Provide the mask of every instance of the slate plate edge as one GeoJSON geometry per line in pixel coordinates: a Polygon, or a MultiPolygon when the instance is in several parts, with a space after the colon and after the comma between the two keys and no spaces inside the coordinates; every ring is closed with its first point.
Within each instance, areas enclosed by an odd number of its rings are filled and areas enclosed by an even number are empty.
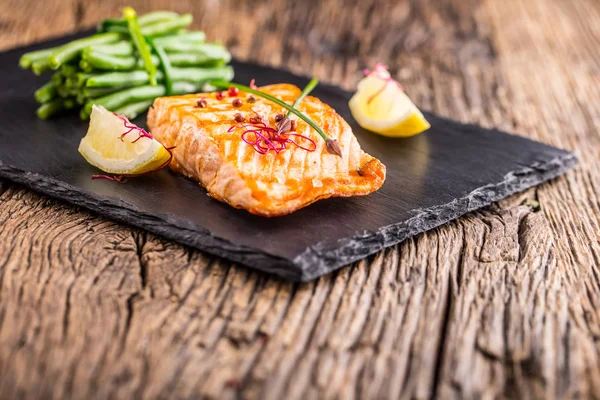
{"type": "Polygon", "coordinates": [[[236,245],[213,234],[203,227],[164,215],[157,215],[141,211],[127,202],[91,194],[77,187],[53,178],[12,167],[0,161],[0,177],[7,179],[49,196],[89,210],[102,216],[133,226],[229,260],[294,281],[308,281],[364,258],[385,248],[401,242],[409,237],[434,228],[501,199],[559,176],[576,165],[577,159],[573,153],[565,153],[548,161],[521,168],[505,175],[503,181],[481,187],[450,203],[416,211],[416,215],[401,223],[390,225],[373,232],[366,232],[331,243],[320,243],[310,247],[296,257],[293,261],[263,252],[250,247],[236,245]]]}
{"type": "Polygon", "coordinates": [[[489,184],[476,189],[461,198],[456,199],[452,202],[423,209],[414,210],[415,215],[402,223],[389,225],[373,232],[366,231],[359,235],[339,240],[333,244],[320,243],[310,247],[296,257],[293,263],[302,269],[301,281],[308,281],[341,267],[369,256],[385,248],[399,243],[412,236],[435,228],[456,219],[469,212],[482,208],[502,199],[558,177],[574,167],[578,161],[574,153],[566,152],[548,161],[535,163],[507,173],[501,182],[489,184]],[[370,247],[366,247],[364,243],[371,243],[370,247]]]}
{"type": "Polygon", "coordinates": [[[103,196],[88,192],[78,187],[57,179],[45,175],[27,171],[8,165],[0,160],[0,177],[22,185],[37,192],[48,196],[88,210],[107,219],[119,222],[142,229],[160,236],[206,252],[268,273],[272,273],[289,280],[297,281],[301,280],[301,275],[296,266],[288,259],[267,253],[248,246],[237,245],[225,239],[215,236],[207,229],[199,225],[176,218],[168,214],[154,214],[140,210],[136,206],[117,198],[103,196]]]}

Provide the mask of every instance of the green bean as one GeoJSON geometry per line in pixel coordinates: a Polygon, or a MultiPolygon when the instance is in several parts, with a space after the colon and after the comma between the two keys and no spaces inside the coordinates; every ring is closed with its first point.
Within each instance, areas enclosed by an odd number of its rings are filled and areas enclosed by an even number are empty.
{"type": "Polygon", "coordinates": [[[19,66],[24,69],[30,68],[34,62],[39,61],[45,59],[55,51],[55,48],[48,48],[50,49],[45,49],[29,52],[22,55],[19,61],[19,66]]]}
{"type": "MultiPolygon", "coordinates": [[[[139,17],[138,20],[140,26],[145,26],[154,24],[160,22],[162,22],[176,18],[180,15],[175,12],[167,11],[157,11],[155,12],[148,13],[139,17]]],[[[124,25],[127,25],[126,20],[124,25]]]]}
{"type": "Polygon", "coordinates": [[[87,51],[82,54],[82,59],[79,66],[85,69],[90,67],[102,70],[117,70],[124,71],[133,69],[138,65],[138,61],[134,56],[124,57],[119,57],[96,52],[92,50],[93,51],[87,51]]]}
{"type": "Polygon", "coordinates": [[[56,72],[51,76],[51,77],[50,81],[53,82],[58,85],[59,84],[61,84],[64,78],[64,77],[60,71],[56,72]]]}
{"type": "MultiPolygon", "coordinates": [[[[113,93],[99,98],[91,99],[85,104],[80,114],[84,119],[89,117],[93,104],[101,105],[110,110],[116,110],[129,104],[152,99],[166,95],[166,89],[164,85],[151,86],[150,84],[144,86],[134,87],[113,93]]],[[[192,93],[200,89],[201,85],[185,82],[178,82],[173,85],[173,94],[179,94],[192,93]]]]}
{"type": "Polygon", "coordinates": [[[89,78],[88,77],[95,75],[94,74],[88,73],[78,73],[68,78],[66,81],[68,83],[74,88],[78,90],[80,90],[85,85],[85,81],[89,78]]]}
{"type": "MultiPolygon", "coordinates": [[[[177,33],[191,24],[193,18],[190,13],[175,17],[155,22],[151,24],[140,25],[141,33],[145,36],[149,36],[156,37],[164,35],[177,33]]],[[[126,25],[117,25],[113,24],[106,28],[106,32],[111,32],[127,34],[128,30],[126,25]]]]}
{"type": "Polygon", "coordinates": [[[173,66],[180,67],[211,67],[220,66],[224,65],[227,61],[227,59],[209,57],[204,54],[196,53],[190,53],[186,54],[182,53],[172,54],[167,54],[168,59],[173,66]]]}
{"type": "MultiPolygon", "coordinates": [[[[178,17],[178,13],[167,11],[157,11],[155,12],[151,12],[139,17],[138,20],[140,26],[150,25],[155,23],[160,22],[178,17]]],[[[101,32],[105,32],[110,28],[119,27],[123,28],[123,33],[127,33],[127,22],[123,19],[106,19],[99,24],[97,29],[101,32]]]]}
{"type": "Polygon", "coordinates": [[[133,85],[124,85],[119,87],[99,88],[84,88],[79,92],[83,93],[84,97],[89,98],[96,98],[101,97],[120,91],[124,90],[131,87],[133,85]]]}
{"type": "MultiPolygon", "coordinates": [[[[181,68],[173,67],[170,74],[173,82],[181,82],[185,81],[199,83],[214,79],[232,80],[233,76],[233,68],[230,66],[220,66],[222,67],[202,68],[181,68]]],[[[146,71],[132,71],[130,72],[114,72],[96,75],[89,78],[86,82],[86,86],[92,88],[121,87],[129,84],[133,86],[148,84],[149,77],[146,71]]],[[[161,71],[158,71],[157,78],[160,82],[164,79],[161,71]]]]}
{"type": "Polygon", "coordinates": [[[198,84],[204,83],[210,80],[219,79],[228,81],[233,79],[234,72],[232,66],[219,66],[221,67],[205,68],[173,68],[171,72],[172,78],[174,82],[190,82],[198,84]]]}
{"type": "Polygon", "coordinates": [[[82,53],[82,58],[80,62],[80,67],[85,70],[91,67],[103,70],[129,70],[134,68],[137,64],[137,60],[133,57],[118,57],[102,53],[99,53],[92,50],[87,50],[82,53]]]}
{"type": "Polygon", "coordinates": [[[180,67],[192,67],[208,65],[215,65],[215,62],[219,61],[223,64],[229,62],[231,56],[227,53],[220,56],[216,55],[208,55],[204,53],[173,53],[168,55],[168,57],[172,65],[180,67]]]}
{"type": "Polygon", "coordinates": [[[42,104],[36,111],[37,116],[41,119],[47,119],[56,114],[64,110],[65,109],[63,99],[58,98],[52,101],[42,104]]]}
{"type": "Polygon", "coordinates": [[[190,14],[184,14],[175,18],[163,22],[159,22],[154,24],[141,27],[140,31],[143,36],[150,37],[158,36],[176,32],[190,25],[193,20],[193,16],[190,14]]]}
{"type": "MultiPolygon", "coordinates": [[[[145,62],[132,56],[128,57],[120,57],[99,53],[92,51],[83,52],[80,67],[84,72],[88,72],[95,68],[100,70],[111,71],[129,71],[145,67],[145,62]]],[[[224,49],[220,50],[217,46],[209,47],[206,52],[186,53],[176,53],[166,54],[169,60],[173,66],[182,67],[213,66],[218,66],[228,62],[232,56],[224,49]]],[[[154,66],[160,66],[160,59],[152,54],[151,61],[154,66]]]]}
{"type": "MultiPolygon", "coordinates": [[[[164,48],[166,52],[189,52],[202,51],[204,46],[211,52],[211,46],[215,46],[215,44],[207,44],[203,42],[205,36],[203,32],[192,32],[180,35],[165,36],[154,39],[155,45],[164,48]],[[183,39],[179,38],[183,35],[183,39]]],[[[130,56],[134,54],[134,47],[130,41],[122,41],[112,44],[96,45],[85,48],[82,52],[92,52],[106,54],[116,56],[130,56]]],[[[219,45],[217,47],[223,47],[219,45]]]]}
{"type": "Polygon", "coordinates": [[[202,52],[202,47],[208,44],[207,43],[201,42],[197,43],[191,42],[169,42],[164,45],[160,45],[166,52],[171,53],[199,52],[202,52]]]}
{"type": "Polygon", "coordinates": [[[127,56],[132,55],[134,51],[134,47],[132,43],[128,41],[122,41],[111,44],[106,44],[90,46],[83,50],[85,51],[93,51],[105,54],[116,56],[127,56]]]}
{"type": "Polygon", "coordinates": [[[118,114],[122,115],[131,120],[135,118],[139,115],[143,113],[152,105],[154,100],[153,99],[149,100],[145,100],[138,102],[129,104],[115,110],[114,112],[118,114]]]}
{"type": "Polygon", "coordinates": [[[99,44],[113,43],[119,41],[121,37],[120,33],[108,32],[94,35],[73,41],[62,46],[53,52],[48,58],[48,62],[51,68],[55,70],[59,68],[63,64],[77,57],[80,51],[85,48],[92,45],[99,44]]]}
{"type": "MultiPolygon", "coordinates": [[[[100,33],[102,33],[110,31],[110,28],[117,27],[117,26],[122,27],[120,26],[124,27],[126,26],[125,22],[121,19],[114,18],[110,18],[102,21],[98,24],[96,29],[100,33]]],[[[124,33],[125,31],[126,33],[126,27],[125,29],[124,33]]]]}
{"type": "Polygon", "coordinates": [[[72,87],[69,87],[64,84],[60,85],[57,85],[57,92],[60,97],[65,98],[78,95],[77,94],[77,89],[72,87]]]}
{"type": "Polygon", "coordinates": [[[90,73],[84,73],[80,72],[76,74],[76,78],[78,87],[84,87],[89,79],[95,76],[96,76],[96,74],[90,73]]]}
{"type": "Polygon", "coordinates": [[[175,82],[173,85],[173,95],[180,95],[198,92],[201,89],[202,85],[197,83],[189,82],[175,82]]]}
{"type": "Polygon", "coordinates": [[[61,73],[66,77],[72,76],[79,72],[78,66],[77,65],[69,64],[62,64],[60,68],[61,73]]]}
{"type": "Polygon", "coordinates": [[[85,105],[83,109],[88,115],[91,113],[92,105],[94,104],[101,105],[110,110],[115,110],[124,106],[127,104],[145,100],[147,100],[162,96],[166,93],[165,87],[161,85],[154,86],[148,85],[136,87],[120,91],[98,98],[88,101],[85,105]]]}
{"type": "Polygon", "coordinates": [[[65,80],[64,85],[67,89],[71,90],[75,90],[78,88],[77,83],[76,77],[74,76],[68,76],[65,80]]]}
{"type": "Polygon", "coordinates": [[[68,109],[73,109],[77,104],[76,100],[73,98],[68,98],[63,100],[63,105],[65,109],[70,110],[68,109]]]}
{"type": "MultiPolygon", "coordinates": [[[[160,46],[168,53],[182,53],[186,52],[199,53],[204,53],[208,55],[215,54],[218,56],[222,54],[225,57],[229,57],[229,53],[225,51],[221,45],[211,43],[197,42],[172,42],[168,41],[163,44],[156,44],[156,46],[160,46]]],[[[134,46],[129,42],[124,41],[113,44],[97,45],[88,47],[83,50],[82,55],[91,52],[97,54],[126,57],[127,56],[134,56],[134,46]]]]}
{"type": "Polygon", "coordinates": [[[94,69],[94,67],[87,61],[82,59],[79,64],[81,71],[87,73],[91,73],[94,69]]]}
{"type": "Polygon", "coordinates": [[[55,82],[50,81],[35,91],[34,96],[38,103],[46,103],[53,99],[57,96],[57,86],[55,82]]]}
{"type": "Polygon", "coordinates": [[[46,58],[38,60],[32,63],[31,68],[35,75],[39,75],[38,76],[47,71],[50,70],[50,66],[47,58],[46,58]]]}
{"type": "Polygon", "coordinates": [[[150,77],[150,83],[153,87],[157,85],[156,74],[157,70],[155,65],[152,61],[150,49],[142,33],[141,33],[136,14],[133,8],[129,7],[125,7],[123,11],[124,18],[127,22],[130,36],[139,54],[144,63],[144,66],[150,77]]]}
{"type": "Polygon", "coordinates": [[[159,46],[167,48],[169,45],[181,43],[187,43],[189,44],[194,43],[199,44],[204,42],[206,37],[205,33],[201,31],[193,31],[189,32],[180,33],[175,35],[164,36],[153,39],[155,44],[159,46]]]}
{"type": "MultiPolygon", "coordinates": [[[[92,76],[86,80],[86,87],[118,87],[130,84],[133,86],[143,85],[149,83],[149,76],[147,72],[142,70],[137,71],[125,72],[111,72],[92,76]]],[[[157,79],[161,80],[163,76],[161,71],[157,71],[157,79]]]]}
{"type": "Polygon", "coordinates": [[[171,74],[172,74],[172,67],[170,62],[163,48],[159,46],[154,45],[154,44],[151,40],[150,43],[153,48],[155,52],[158,56],[160,61],[160,66],[164,75],[164,84],[166,88],[166,94],[171,96],[173,89],[173,82],[171,74]]]}
{"type": "Polygon", "coordinates": [[[142,26],[150,25],[162,21],[168,20],[176,18],[180,15],[175,12],[169,11],[154,11],[156,12],[151,12],[143,15],[138,18],[138,23],[142,26]]]}

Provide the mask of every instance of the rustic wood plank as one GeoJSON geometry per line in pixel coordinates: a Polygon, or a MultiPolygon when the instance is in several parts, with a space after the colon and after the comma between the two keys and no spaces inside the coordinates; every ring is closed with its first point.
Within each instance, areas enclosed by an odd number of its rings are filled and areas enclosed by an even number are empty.
{"type": "Polygon", "coordinates": [[[459,289],[452,301],[439,393],[444,397],[501,397],[514,398],[599,397],[598,311],[596,305],[600,295],[598,284],[598,167],[598,103],[600,99],[598,65],[593,49],[598,48],[600,37],[590,27],[596,25],[600,15],[597,2],[529,1],[488,2],[481,10],[481,19],[487,22],[497,58],[498,72],[506,83],[502,98],[503,106],[517,132],[528,132],[531,137],[565,148],[576,149],[582,165],[564,178],[537,188],[533,196],[542,210],[536,213],[524,212],[522,208],[503,209],[498,213],[477,213],[461,220],[467,241],[462,262],[458,265],[459,289]]]}
{"type": "Polygon", "coordinates": [[[600,6],[592,0],[471,1],[346,1],[342,9],[337,1],[290,2],[282,1],[184,1],[166,5],[166,1],[88,2],[74,1],[4,2],[0,5],[0,48],[5,48],[92,25],[105,15],[117,13],[127,2],[141,12],[167,7],[196,14],[195,25],[230,46],[234,56],[317,76],[321,80],[353,88],[363,66],[386,60],[419,106],[452,118],[513,131],[579,152],[582,167],[562,178],[417,237],[362,262],[305,285],[285,283],[118,224],[5,183],[0,188],[0,398],[195,398],[294,398],[563,397],[600,397],[598,358],[599,246],[598,157],[600,77],[597,53],[600,6]]]}

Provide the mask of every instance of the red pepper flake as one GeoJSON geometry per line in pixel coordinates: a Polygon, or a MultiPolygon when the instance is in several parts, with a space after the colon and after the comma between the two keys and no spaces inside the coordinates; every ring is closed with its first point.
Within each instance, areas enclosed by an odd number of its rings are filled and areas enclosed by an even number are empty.
{"type": "Polygon", "coordinates": [[[285,116],[282,114],[276,114],[274,118],[276,122],[280,122],[285,116]]]}
{"type": "Polygon", "coordinates": [[[232,105],[235,107],[241,107],[243,103],[242,102],[239,98],[237,98],[232,101],[232,105]]]}
{"type": "Polygon", "coordinates": [[[217,100],[222,100],[224,97],[224,92],[220,91],[215,93],[217,94],[215,95],[217,100]]]}
{"type": "Polygon", "coordinates": [[[258,88],[256,84],[255,83],[255,79],[252,79],[250,82],[249,87],[252,89],[257,90],[258,88]]]}
{"type": "Polygon", "coordinates": [[[207,102],[205,98],[203,97],[197,101],[197,107],[202,108],[208,107],[207,106],[207,102]]]}
{"type": "Polygon", "coordinates": [[[235,121],[240,123],[243,122],[244,122],[245,118],[241,113],[236,113],[234,117],[235,121]]]}
{"type": "Polygon", "coordinates": [[[232,87],[234,86],[228,88],[228,94],[230,97],[234,97],[238,95],[239,93],[239,89],[236,87],[232,87]]]}
{"type": "Polygon", "coordinates": [[[296,120],[291,120],[291,126],[290,130],[292,131],[296,131],[297,127],[297,123],[296,120]]]}

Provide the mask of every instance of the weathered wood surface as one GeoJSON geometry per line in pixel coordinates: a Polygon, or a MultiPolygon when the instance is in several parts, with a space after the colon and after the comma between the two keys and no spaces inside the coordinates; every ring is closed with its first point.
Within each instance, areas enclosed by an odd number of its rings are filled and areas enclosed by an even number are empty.
{"type": "MultiPolygon", "coordinates": [[[[600,266],[599,219],[600,157],[600,2],[593,0],[471,0],[235,1],[159,1],[127,1],[141,12],[165,7],[194,12],[197,26],[205,29],[209,37],[223,40],[237,57],[286,68],[350,88],[360,79],[359,69],[381,59],[389,64],[419,106],[458,120],[501,128],[578,152],[581,165],[566,176],[410,240],[365,261],[310,283],[299,285],[282,282],[103,219],[7,183],[0,183],[0,398],[291,398],[600,398],[600,266]]],[[[7,48],[93,25],[104,16],[116,14],[125,3],[64,0],[33,1],[3,0],[0,4],[0,48],[7,48]]]]}

